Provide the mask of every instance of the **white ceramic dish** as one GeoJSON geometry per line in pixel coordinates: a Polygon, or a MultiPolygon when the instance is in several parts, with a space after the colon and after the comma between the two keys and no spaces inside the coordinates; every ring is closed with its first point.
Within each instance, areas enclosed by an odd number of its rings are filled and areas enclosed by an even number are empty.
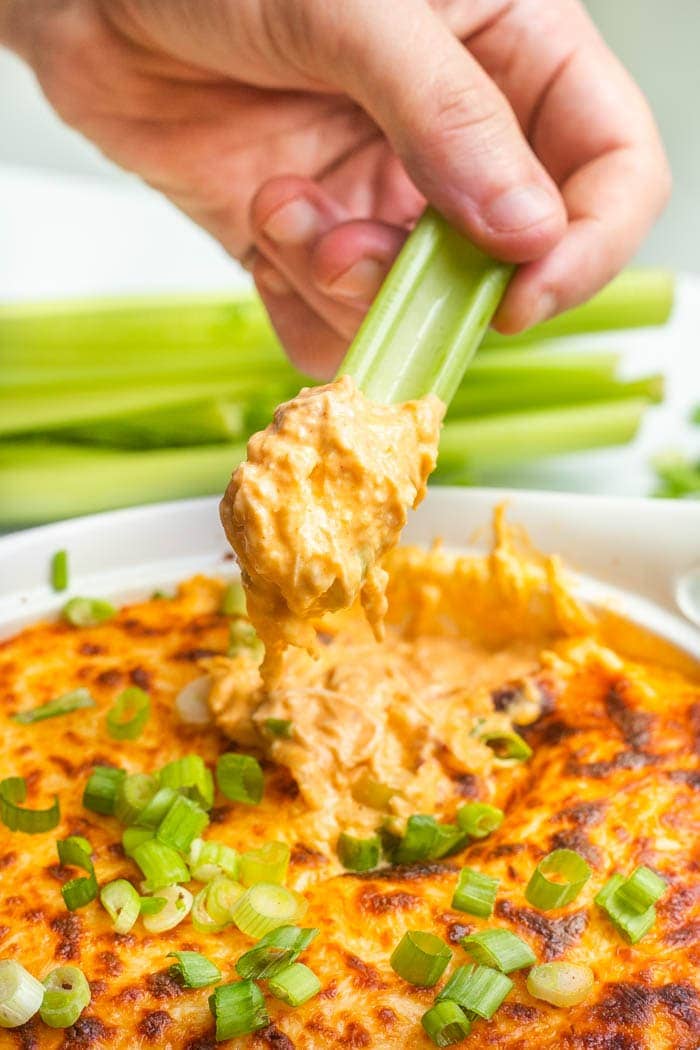
{"type": "MultiPolygon", "coordinates": [[[[438,535],[451,547],[485,548],[490,536],[489,526],[494,506],[507,502],[510,520],[524,525],[535,545],[544,552],[556,552],[577,572],[581,593],[593,602],[610,606],[700,659],[700,504],[499,490],[434,488],[410,521],[403,540],[427,545],[438,535]]],[[[53,593],[49,581],[50,558],[57,549],[70,551],[70,591],[66,593],[110,597],[118,601],[136,598],[199,571],[229,575],[236,572],[218,518],[217,499],[211,498],[140,507],[72,520],[0,538],[0,634],[7,636],[34,619],[57,613],[68,595],[53,593]]]]}

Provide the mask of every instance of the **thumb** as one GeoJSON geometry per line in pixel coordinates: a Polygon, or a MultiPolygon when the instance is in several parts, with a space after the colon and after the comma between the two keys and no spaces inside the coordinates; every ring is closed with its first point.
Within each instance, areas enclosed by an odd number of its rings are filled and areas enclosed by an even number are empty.
{"type": "Polygon", "coordinates": [[[349,20],[342,33],[342,55],[334,71],[334,79],[370,113],[383,130],[418,188],[450,221],[486,251],[506,261],[521,262],[539,258],[557,243],[566,229],[566,211],[558,189],[529,146],[505,96],[424,0],[402,0],[400,15],[395,4],[377,4],[375,0],[356,0],[343,6],[349,20]]]}

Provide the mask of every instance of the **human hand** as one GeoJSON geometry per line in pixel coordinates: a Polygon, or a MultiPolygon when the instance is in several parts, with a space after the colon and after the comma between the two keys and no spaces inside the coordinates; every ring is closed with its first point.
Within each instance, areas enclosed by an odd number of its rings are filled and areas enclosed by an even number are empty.
{"type": "Polygon", "coordinates": [[[670,178],[654,121],[641,94],[599,36],[577,0],[415,0],[378,4],[372,0],[178,0],[0,0],[0,37],[27,59],[57,112],[123,167],[138,173],[248,265],[284,345],[299,368],[322,378],[333,373],[402,242],[428,199],[471,239],[498,258],[521,263],[494,322],[502,333],[520,330],[587,299],[628,261],[667,198],[670,178]]]}

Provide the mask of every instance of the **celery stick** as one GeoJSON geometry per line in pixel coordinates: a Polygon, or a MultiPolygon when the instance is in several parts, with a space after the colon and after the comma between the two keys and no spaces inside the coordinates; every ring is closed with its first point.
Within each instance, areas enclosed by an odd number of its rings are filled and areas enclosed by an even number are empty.
{"type": "Polygon", "coordinates": [[[432,392],[446,402],[450,401],[503,295],[513,268],[490,259],[453,230],[442,216],[428,208],[411,234],[390,271],[339,369],[338,375],[351,375],[366,396],[376,401],[393,402],[420,397],[432,392]]]}
{"type": "Polygon", "coordinates": [[[449,422],[444,427],[435,479],[451,484],[475,468],[520,461],[547,455],[555,455],[625,443],[634,437],[648,403],[645,399],[631,399],[614,402],[605,402],[486,417],[475,420],[449,422]]]}
{"type": "Polygon", "coordinates": [[[56,441],[112,447],[140,449],[201,445],[244,440],[247,435],[246,408],[244,404],[222,400],[213,400],[165,407],[60,429],[55,435],[56,441]]]}
{"type": "Polygon", "coordinates": [[[554,371],[565,374],[576,372],[590,376],[613,379],[622,355],[616,351],[595,349],[589,350],[568,347],[564,348],[546,344],[529,346],[524,354],[521,349],[492,349],[485,353],[480,349],[471,364],[462,385],[484,380],[526,377],[534,371],[540,374],[554,371]]]}
{"type": "Polygon", "coordinates": [[[145,503],[219,493],[223,492],[232,471],[245,455],[245,445],[223,445],[139,452],[121,451],[74,446],[35,444],[28,442],[0,442],[0,527],[11,528],[32,523],[36,524],[87,513],[145,503]]]}
{"type": "Polygon", "coordinates": [[[550,372],[543,368],[519,378],[505,373],[502,379],[462,385],[451,402],[446,419],[464,416],[470,417],[550,406],[628,399],[646,398],[651,402],[659,402],[663,396],[663,376],[659,374],[637,380],[627,381],[591,376],[584,371],[576,373],[550,372]]]}
{"type": "Polygon", "coordinates": [[[662,325],[668,321],[674,304],[675,288],[675,275],[669,271],[658,268],[633,268],[623,272],[588,302],[516,336],[504,336],[494,331],[488,332],[483,343],[484,347],[511,347],[517,345],[526,345],[542,340],[609,330],[662,325]]]}

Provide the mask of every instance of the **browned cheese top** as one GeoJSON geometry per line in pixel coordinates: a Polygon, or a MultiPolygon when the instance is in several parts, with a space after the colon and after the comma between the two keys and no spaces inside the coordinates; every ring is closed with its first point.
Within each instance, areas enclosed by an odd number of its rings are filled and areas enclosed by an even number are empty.
{"type": "Polygon", "coordinates": [[[262,672],[269,682],[280,672],[280,654],[289,643],[316,653],[316,636],[308,620],[323,613],[349,607],[359,595],[376,638],[381,638],[385,610],[386,574],[378,562],[396,544],[410,508],[417,506],[424,496],[427,480],[435,465],[444,405],[434,396],[395,405],[381,405],[366,399],[347,375],[327,385],[302,390],[298,396],[278,408],[269,427],[250,438],[246,460],[235,472],[221,504],[221,517],[229,539],[239,559],[247,595],[249,615],[267,649],[262,672]]]}

